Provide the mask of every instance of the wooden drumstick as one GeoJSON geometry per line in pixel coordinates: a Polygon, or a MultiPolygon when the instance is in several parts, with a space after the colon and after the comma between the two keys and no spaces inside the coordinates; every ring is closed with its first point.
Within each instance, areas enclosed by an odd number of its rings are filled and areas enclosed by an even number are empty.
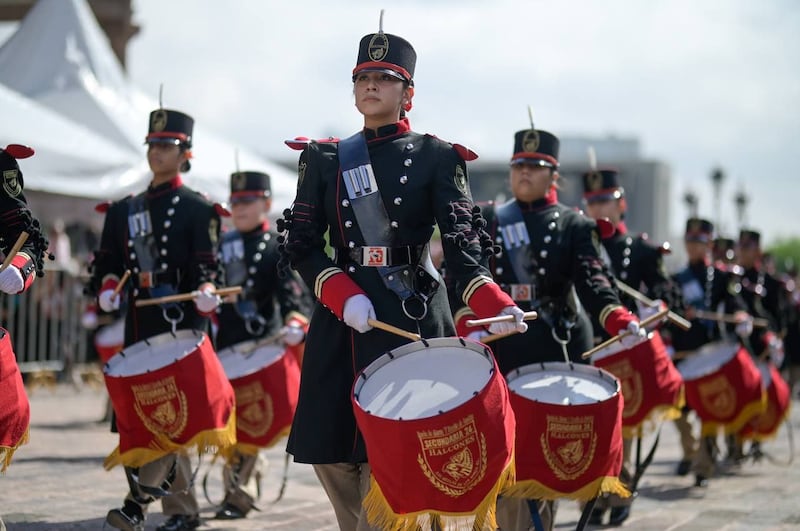
{"type": "Polygon", "coordinates": [[[482,343],[487,344],[496,340],[515,335],[515,334],[519,333],[516,329],[509,332],[492,334],[483,337],[478,340],[482,343]]]}
{"type": "MultiPolygon", "coordinates": [[[[630,331],[625,331],[599,344],[593,348],[585,352],[581,355],[582,359],[587,359],[597,352],[616,342],[622,338],[631,335],[630,331]]],[[[643,329],[649,325],[662,319],[668,314],[669,310],[668,309],[664,309],[644,320],[639,323],[640,328],[643,329]]]]}
{"type": "MultiPolygon", "coordinates": [[[[136,301],[135,306],[139,307],[155,305],[176,302],[181,302],[190,300],[196,297],[201,292],[197,291],[193,291],[188,293],[176,294],[162,297],[147,299],[140,299],[136,301]]],[[[240,293],[242,290],[242,286],[235,286],[217,289],[212,293],[221,296],[240,293]]]]}
{"type": "Polygon", "coordinates": [[[399,336],[404,337],[413,341],[418,341],[421,339],[421,335],[404,330],[375,319],[368,319],[368,324],[373,327],[395,334],[399,336]]]}
{"type": "Polygon", "coordinates": [[[0,267],[0,272],[4,271],[11,263],[16,254],[17,254],[27,240],[29,235],[26,231],[22,231],[14,244],[6,256],[5,259],[0,267]]]}
{"type": "Polygon", "coordinates": [[[115,288],[112,293],[111,300],[114,301],[118,296],[131,274],[131,272],[128,268],[125,272],[115,288]]]}
{"type": "MultiPolygon", "coordinates": [[[[512,315],[504,315],[502,316],[497,316],[489,318],[471,320],[467,320],[465,324],[468,326],[479,326],[490,325],[494,323],[514,321],[515,317],[512,315]]],[[[538,313],[535,311],[524,312],[523,320],[533,320],[538,318],[538,313]]]]}
{"type": "MultiPolygon", "coordinates": [[[[714,312],[703,310],[695,310],[695,314],[697,318],[733,324],[738,324],[742,321],[737,320],[735,316],[731,314],[719,314],[714,312]]],[[[753,326],[759,328],[769,328],[769,323],[767,319],[753,317],[753,326]]]]}
{"type": "MultiPolygon", "coordinates": [[[[621,291],[648,306],[653,306],[655,302],[637,290],[617,279],[615,279],[616,284],[621,291]]],[[[667,318],[683,330],[688,330],[692,327],[691,322],[674,312],[669,311],[667,318]]]]}

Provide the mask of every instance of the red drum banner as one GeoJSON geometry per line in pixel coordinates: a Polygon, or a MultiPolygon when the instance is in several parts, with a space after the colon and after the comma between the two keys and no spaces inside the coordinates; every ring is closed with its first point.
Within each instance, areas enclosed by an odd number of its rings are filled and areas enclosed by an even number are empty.
{"type": "Polygon", "coordinates": [[[30,413],[30,407],[8,332],[0,327],[0,472],[5,471],[10,464],[13,455],[17,448],[28,440],[30,413]]]}

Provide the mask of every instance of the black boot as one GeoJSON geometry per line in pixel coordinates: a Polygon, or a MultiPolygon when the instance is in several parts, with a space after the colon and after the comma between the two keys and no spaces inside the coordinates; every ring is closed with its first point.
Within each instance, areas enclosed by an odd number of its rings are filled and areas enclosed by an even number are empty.
{"type": "Polygon", "coordinates": [[[246,513],[234,505],[230,503],[226,503],[216,512],[215,517],[216,519],[225,520],[241,519],[246,517],[246,513]]]}
{"type": "Polygon", "coordinates": [[[709,482],[707,477],[703,475],[699,474],[697,474],[695,478],[695,482],[694,486],[697,487],[704,488],[708,486],[709,482]]]}
{"type": "Polygon", "coordinates": [[[691,468],[692,461],[688,459],[682,459],[678,464],[676,471],[677,476],[686,476],[689,472],[691,468]]]}
{"type": "Polygon", "coordinates": [[[201,522],[197,515],[172,515],[168,520],[156,528],[156,531],[190,531],[195,529],[200,526],[201,522]]]}
{"type": "Polygon", "coordinates": [[[602,525],[603,517],[605,511],[604,509],[600,509],[594,508],[591,512],[587,523],[593,525],[602,525]]]}
{"type": "Polygon", "coordinates": [[[630,515],[631,510],[631,506],[624,506],[622,507],[612,507],[610,511],[609,526],[617,526],[622,524],[630,515]]]}
{"type": "Polygon", "coordinates": [[[109,511],[106,518],[106,522],[113,528],[125,531],[144,531],[144,516],[141,507],[137,504],[130,500],[126,500],[122,509],[113,509],[109,511]]]}

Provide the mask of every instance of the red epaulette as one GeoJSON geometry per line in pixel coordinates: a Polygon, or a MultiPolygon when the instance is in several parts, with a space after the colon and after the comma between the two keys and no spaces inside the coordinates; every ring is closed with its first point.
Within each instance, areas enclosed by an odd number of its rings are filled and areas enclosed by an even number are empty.
{"type": "Polygon", "coordinates": [[[616,232],[616,228],[614,224],[607,218],[602,218],[595,220],[601,239],[607,239],[613,236],[616,232]]]}
{"type": "Polygon", "coordinates": [[[313,142],[322,143],[339,143],[339,137],[330,137],[323,139],[319,139],[315,140],[304,137],[297,137],[294,139],[284,141],[285,144],[292,149],[297,150],[302,150],[306,148],[306,146],[313,142]]]}
{"type": "MultiPolygon", "coordinates": [[[[464,145],[456,143],[452,143],[448,142],[454,149],[464,161],[469,162],[477,159],[479,156],[475,151],[464,145]]],[[[441,140],[447,142],[446,140],[440,139],[435,135],[426,132],[426,136],[427,136],[441,140]]]]}
{"type": "Polygon", "coordinates": [[[104,214],[108,211],[112,203],[112,201],[108,200],[102,202],[95,205],[94,210],[99,213],[104,214]]]}
{"type": "Polygon", "coordinates": [[[226,206],[220,203],[215,202],[213,205],[216,212],[219,216],[224,217],[231,217],[231,213],[226,206]]]}

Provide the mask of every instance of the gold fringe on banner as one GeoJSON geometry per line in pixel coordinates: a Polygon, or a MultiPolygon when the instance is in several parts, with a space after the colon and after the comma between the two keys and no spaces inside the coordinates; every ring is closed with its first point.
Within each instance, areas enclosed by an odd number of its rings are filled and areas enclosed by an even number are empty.
{"type": "Polygon", "coordinates": [[[502,492],[502,496],[517,498],[552,500],[567,498],[582,501],[587,501],[604,494],[615,494],[623,498],[629,497],[630,493],[618,477],[604,476],[596,479],[578,490],[571,492],[560,492],[550,488],[535,480],[527,480],[515,484],[508,489],[502,492]]]}
{"type": "Polygon", "coordinates": [[[236,454],[237,453],[247,455],[257,455],[260,450],[272,448],[274,446],[283,438],[289,435],[291,427],[287,425],[287,427],[274,436],[266,445],[262,446],[238,442],[234,445],[223,448],[220,448],[220,454],[227,459],[236,454]]]}
{"type": "Polygon", "coordinates": [[[768,441],[776,438],[781,426],[786,420],[790,416],[791,410],[791,401],[789,405],[783,415],[781,415],[780,419],[776,421],[774,430],[768,433],[760,433],[746,436],[746,439],[749,440],[761,442],[768,441]]]}
{"type": "Polygon", "coordinates": [[[14,454],[19,447],[29,442],[29,427],[28,427],[21,438],[13,447],[5,446],[0,446],[0,472],[5,472],[9,467],[14,454]]]}
{"type": "Polygon", "coordinates": [[[366,512],[368,522],[373,526],[389,531],[416,531],[420,529],[430,529],[432,523],[436,523],[439,529],[450,531],[493,531],[497,530],[496,517],[496,500],[501,491],[513,485],[515,478],[515,466],[513,457],[492,488],[476,508],[470,511],[461,513],[450,513],[433,510],[426,510],[403,514],[398,514],[393,511],[373,476],[370,477],[370,487],[363,501],[363,506],[366,512]]]}
{"type": "Polygon", "coordinates": [[[104,460],[104,467],[107,471],[120,464],[129,467],[138,467],[170,454],[186,449],[197,447],[198,453],[215,453],[236,444],[236,418],[234,410],[223,428],[205,430],[198,433],[187,442],[182,444],[175,443],[160,434],[155,434],[150,448],[133,448],[120,455],[119,446],[104,460]]]}
{"type": "Polygon", "coordinates": [[[701,429],[701,436],[706,437],[713,437],[717,435],[720,428],[724,428],[725,434],[730,435],[738,433],[753,417],[764,412],[767,406],[767,392],[763,389],[760,400],[755,400],[745,405],[737,416],[733,420],[728,423],[703,422],[701,429]]]}
{"type": "Polygon", "coordinates": [[[622,429],[623,438],[630,439],[639,436],[640,428],[644,434],[649,433],[655,430],[659,423],[666,421],[675,420],[681,416],[681,410],[685,405],[685,390],[682,386],[674,404],[670,405],[662,405],[654,407],[640,424],[633,426],[623,426],[622,429]]]}

